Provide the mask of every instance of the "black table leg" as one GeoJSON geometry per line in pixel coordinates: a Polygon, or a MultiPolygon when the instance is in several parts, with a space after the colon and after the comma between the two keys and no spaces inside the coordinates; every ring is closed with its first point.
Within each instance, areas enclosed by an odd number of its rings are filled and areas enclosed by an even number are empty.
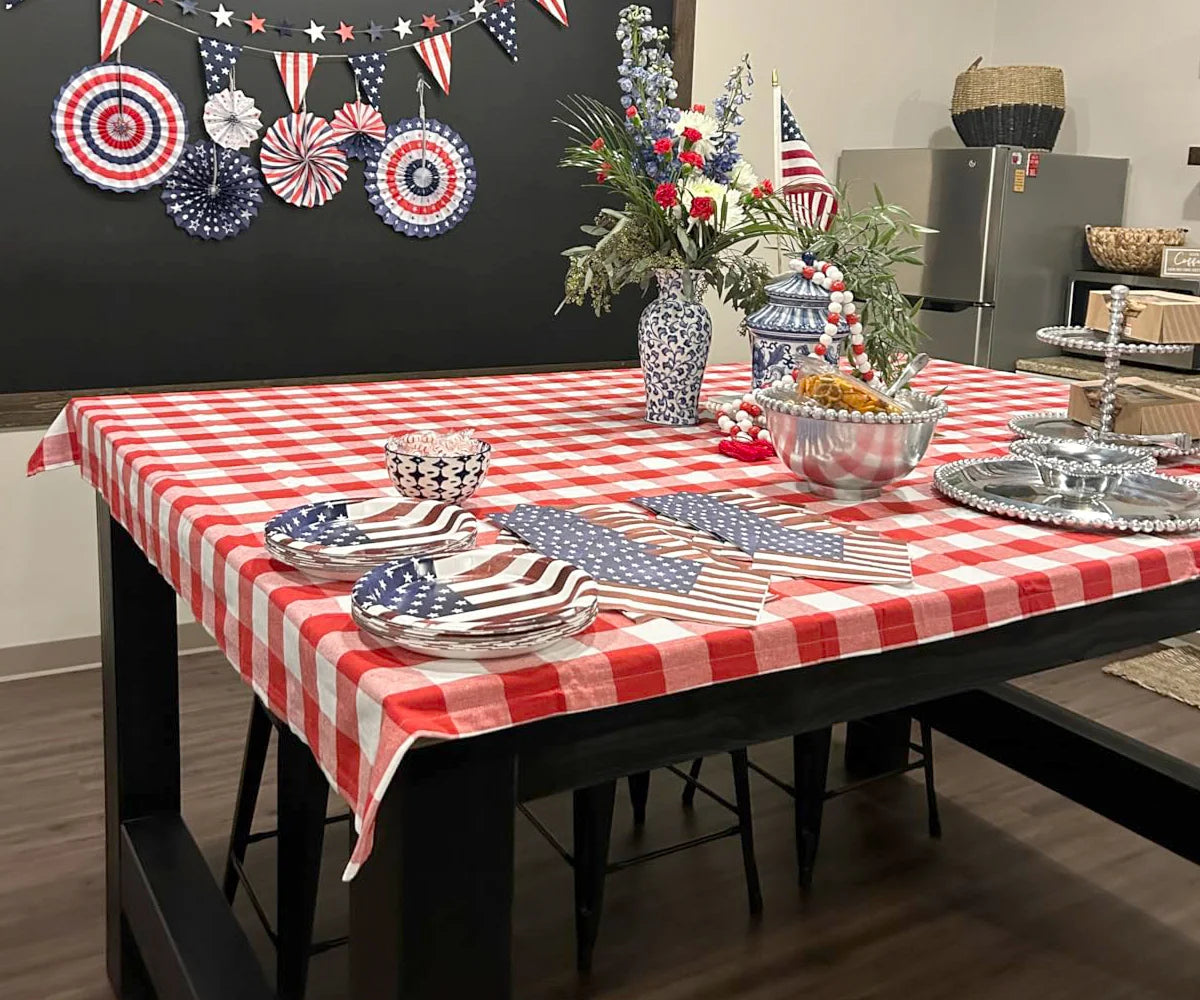
{"type": "Polygon", "coordinates": [[[121,906],[121,824],[160,813],[180,812],[180,755],[175,594],[101,502],[98,506],[101,617],[106,869],[106,952],[108,979],[116,996],[124,1000],[156,996],[121,906]]]}
{"type": "Polygon", "coordinates": [[[505,1000],[511,997],[511,944],[513,881],[513,846],[516,781],[515,757],[485,740],[468,739],[412,751],[398,770],[379,810],[372,854],[350,886],[350,979],[348,995],[356,1000],[440,1000],[454,997],[505,1000]]]}
{"type": "Polygon", "coordinates": [[[844,759],[846,771],[852,778],[865,778],[904,767],[908,763],[911,737],[911,713],[906,709],[899,709],[848,723],[844,759]]]}

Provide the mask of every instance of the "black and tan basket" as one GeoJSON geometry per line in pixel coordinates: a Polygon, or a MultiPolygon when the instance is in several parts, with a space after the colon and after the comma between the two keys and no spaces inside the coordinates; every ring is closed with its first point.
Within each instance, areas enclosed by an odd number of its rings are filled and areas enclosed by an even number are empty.
{"type": "Polygon", "coordinates": [[[1065,87],[1063,70],[1048,66],[1013,66],[981,67],[982,56],[956,78],[951,110],[954,126],[966,146],[1012,145],[1045,150],[1052,149],[1062,123],[1065,106],[1065,87]]]}

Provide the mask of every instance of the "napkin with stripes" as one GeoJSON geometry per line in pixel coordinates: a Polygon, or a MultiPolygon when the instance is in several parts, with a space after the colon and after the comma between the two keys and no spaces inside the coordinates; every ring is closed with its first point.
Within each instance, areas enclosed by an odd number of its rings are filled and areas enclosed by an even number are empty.
{"type": "Polygon", "coordinates": [[[565,560],[591,574],[599,585],[600,607],[636,616],[649,615],[721,625],[749,626],[756,622],[769,590],[769,576],[749,566],[664,556],[654,545],[630,537],[567,509],[521,504],[512,511],[491,516],[491,520],[546,555],[565,560]]]}
{"type": "Polygon", "coordinates": [[[796,507],[742,491],[718,491],[710,494],[686,492],[658,496],[634,498],[633,502],[717,538],[751,557],[751,567],[777,577],[805,577],[867,583],[909,583],[913,577],[907,545],[882,535],[834,523],[796,507]]]}

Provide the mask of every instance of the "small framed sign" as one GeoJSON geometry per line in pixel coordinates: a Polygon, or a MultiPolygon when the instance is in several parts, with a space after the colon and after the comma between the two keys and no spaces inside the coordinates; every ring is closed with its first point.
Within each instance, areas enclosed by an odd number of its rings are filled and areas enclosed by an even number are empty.
{"type": "Polygon", "coordinates": [[[1200,248],[1184,247],[1164,247],[1162,251],[1162,257],[1159,274],[1163,277],[1186,278],[1200,278],[1200,248]]]}

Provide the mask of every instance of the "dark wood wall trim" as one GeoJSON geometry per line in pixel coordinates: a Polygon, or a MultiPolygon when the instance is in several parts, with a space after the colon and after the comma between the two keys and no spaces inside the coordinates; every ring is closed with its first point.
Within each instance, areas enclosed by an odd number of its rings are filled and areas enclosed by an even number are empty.
{"type": "Polygon", "coordinates": [[[697,0],[675,0],[673,19],[673,57],[675,65],[675,75],[679,84],[679,104],[684,105],[692,104],[695,48],[696,12],[697,0]]]}

